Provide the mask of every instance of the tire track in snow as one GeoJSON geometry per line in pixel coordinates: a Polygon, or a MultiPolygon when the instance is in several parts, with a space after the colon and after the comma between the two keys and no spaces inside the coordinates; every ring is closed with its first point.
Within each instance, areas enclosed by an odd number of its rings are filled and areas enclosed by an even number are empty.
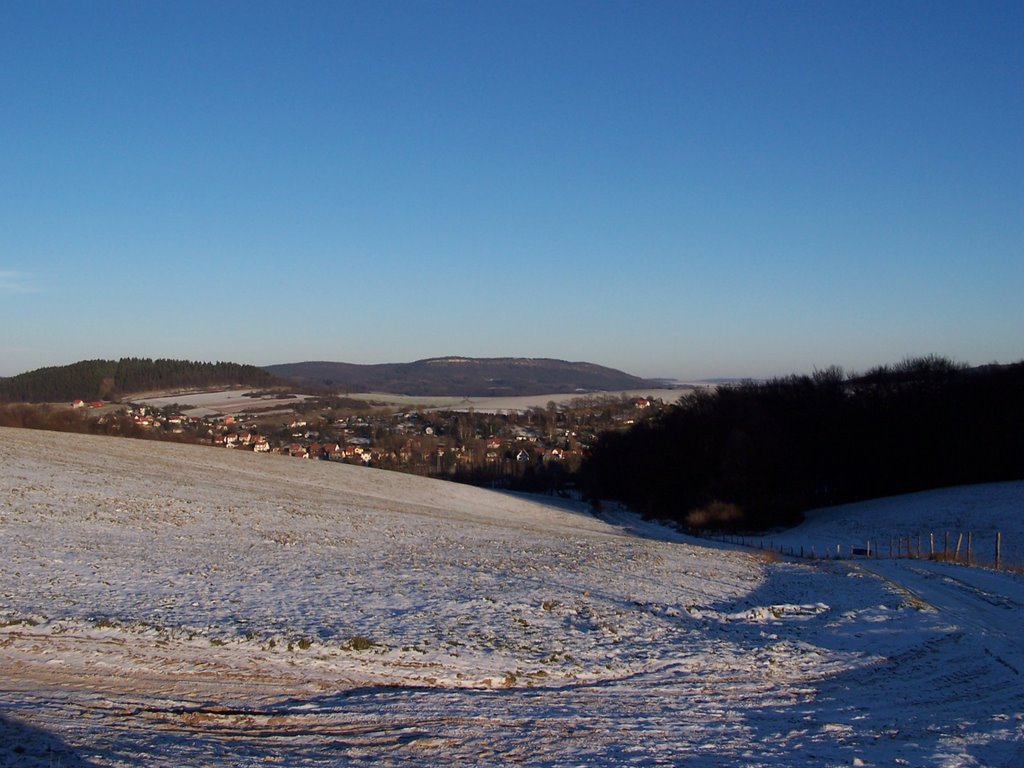
{"type": "Polygon", "coordinates": [[[1024,656],[1024,639],[1021,628],[1024,617],[1024,604],[1011,595],[1020,594],[1020,578],[1014,575],[927,561],[897,561],[865,561],[859,566],[897,585],[962,629],[971,642],[978,644],[986,653],[1017,676],[1021,676],[1024,656]],[[1004,585],[999,591],[993,591],[992,585],[1004,585]]]}

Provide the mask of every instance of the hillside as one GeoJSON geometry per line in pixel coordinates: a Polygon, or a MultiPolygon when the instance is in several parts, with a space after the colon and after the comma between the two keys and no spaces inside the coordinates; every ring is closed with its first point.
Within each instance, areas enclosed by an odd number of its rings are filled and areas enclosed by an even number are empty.
{"type": "Polygon", "coordinates": [[[941,551],[948,539],[951,552],[955,550],[958,535],[962,533],[961,554],[966,558],[968,533],[971,537],[974,560],[991,564],[994,559],[996,535],[1001,534],[1001,554],[1004,564],[1024,569],[1024,481],[949,487],[808,511],[805,522],[782,533],[773,533],[771,538],[787,546],[824,554],[833,551],[837,544],[847,551],[850,546],[871,547],[877,556],[888,560],[890,547],[901,552],[909,538],[915,550],[919,543],[927,555],[933,537],[936,551],[941,551]]]}
{"type": "Polygon", "coordinates": [[[409,765],[457,764],[767,766],[800,765],[1017,765],[1022,757],[1024,655],[1018,634],[1003,631],[1021,615],[1021,579],[1003,574],[986,584],[991,628],[968,622],[936,600],[930,609],[854,563],[781,562],[693,542],[615,510],[613,524],[582,512],[454,484],[363,468],[157,443],[0,428],[0,766],[409,765]]]}
{"type": "Polygon", "coordinates": [[[454,395],[467,397],[516,396],[636,389],[654,383],[613,369],[585,362],[572,362],[542,358],[487,358],[443,357],[404,363],[363,365],[337,362],[305,362],[265,366],[266,371],[301,385],[345,392],[382,392],[419,396],[435,396],[454,395]]]}
{"type": "Polygon", "coordinates": [[[119,360],[89,360],[63,366],[45,367],[0,380],[0,402],[53,402],[117,398],[135,393],[166,389],[240,385],[267,387],[281,383],[270,374],[255,366],[224,362],[215,363],[162,359],[123,358],[119,360]]]}

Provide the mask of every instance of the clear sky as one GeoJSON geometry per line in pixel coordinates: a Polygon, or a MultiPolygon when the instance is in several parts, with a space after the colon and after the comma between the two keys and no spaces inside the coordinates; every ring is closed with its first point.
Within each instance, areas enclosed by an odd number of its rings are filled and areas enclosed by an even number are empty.
{"type": "Polygon", "coordinates": [[[973,364],[1024,359],[1024,3],[1014,2],[652,2],[432,2],[424,0],[350,2],[0,2],[0,376],[89,358],[166,357],[270,364],[315,359],[363,363],[400,362],[441,355],[550,357],[599,363],[647,377],[771,376],[840,365],[850,372],[931,352],[973,364]]]}

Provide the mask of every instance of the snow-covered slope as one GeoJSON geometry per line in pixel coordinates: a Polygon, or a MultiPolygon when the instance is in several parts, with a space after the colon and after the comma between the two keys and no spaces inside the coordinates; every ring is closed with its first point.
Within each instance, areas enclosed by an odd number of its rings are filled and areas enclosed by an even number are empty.
{"type": "MultiPolygon", "coordinates": [[[[575,511],[462,486],[362,468],[184,446],[0,429],[0,765],[434,765],[440,762],[494,765],[1018,765],[1024,757],[1020,643],[1004,637],[986,655],[974,641],[987,625],[925,605],[892,581],[851,563],[777,563],[753,553],[701,546],[623,517],[614,525],[575,511]]],[[[1022,585],[1009,576],[993,590],[1009,613],[1020,610],[1022,585]]]]}
{"type": "Polygon", "coordinates": [[[1013,566],[1024,566],[1024,482],[1016,481],[939,489],[816,510],[809,513],[804,523],[782,534],[765,538],[788,547],[803,547],[806,555],[813,547],[819,556],[834,554],[838,545],[843,555],[849,555],[850,547],[871,548],[872,554],[885,558],[905,553],[909,542],[911,553],[928,555],[933,549],[938,554],[948,545],[949,554],[955,554],[958,538],[960,542],[959,556],[966,560],[969,535],[972,547],[972,560],[991,565],[995,559],[996,533],[1001,534],[1001,555],[1003,563],[1013,566]]]}

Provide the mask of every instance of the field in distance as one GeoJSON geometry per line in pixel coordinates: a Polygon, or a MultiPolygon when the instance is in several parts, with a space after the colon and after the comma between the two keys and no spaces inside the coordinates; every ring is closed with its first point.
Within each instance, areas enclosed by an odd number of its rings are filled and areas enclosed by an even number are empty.
{"type": "Polygon", "coordinates": [[[668,389],[651,388],[629,390],[580,393],[561,393],[515,396],[487,397],[424,396],[399,395],[384,393],[358,393],[347,395],[351,398],[378,404],[399,407],[421,407],[438,410],[466,411],[472,409],[478,412],[524,411],[533,408],[544,408],[553,402],[557,405],[566,405],[579,400],[590,398],[648,398],[659,399],[666,403],[672,403],[694,389],[690,388],[676,388],[668,389]]]}

